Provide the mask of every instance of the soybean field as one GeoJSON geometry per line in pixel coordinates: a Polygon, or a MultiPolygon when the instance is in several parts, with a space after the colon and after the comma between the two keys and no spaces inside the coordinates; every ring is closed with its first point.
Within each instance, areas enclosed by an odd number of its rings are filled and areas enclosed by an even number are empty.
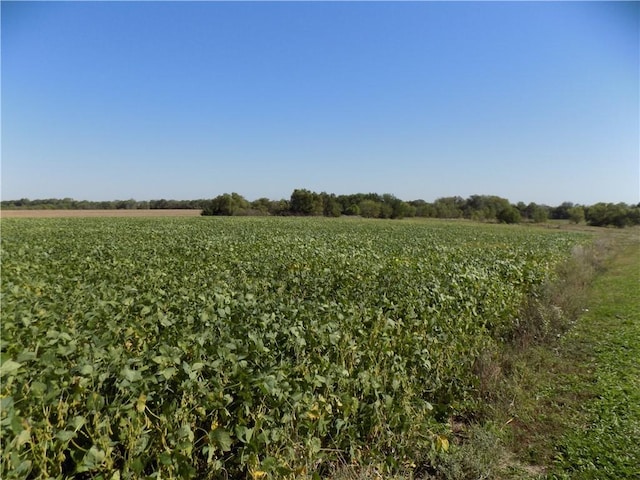
{"type": "Polygon", "coordinates": [[[585,234],[548,229],[466,223],[306,218],[205,218],[2,218],[2,298],[0,432],[2,441],[1,478],[88,478],[97,479],[166,478],[323,478],[335,464],[373,464],[390,473],[409,466],[419,452],[446,452],[450,441],[450,418],[470,416],[479,403],[478,361],[495,351],[517,331],[522,303],[541,289],[574,247],[589,240],[585,234]]]}

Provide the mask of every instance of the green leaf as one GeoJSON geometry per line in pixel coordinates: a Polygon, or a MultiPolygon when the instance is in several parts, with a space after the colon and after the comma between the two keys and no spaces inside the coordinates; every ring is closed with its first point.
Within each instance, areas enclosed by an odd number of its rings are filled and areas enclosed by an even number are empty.
{"type": "Polygon", "coordinates": [[[177,369],[174,367],[168,367],[157,373],[162,376],[167,380],[171,378],[177,373],[177,369]]]}
{"type": "Polygon", "coordinates": [[[15,441],[16,443],[16,448],[20,448],[23,445],[31,441],[31,435],[29,430],[26,429],[21,431],[19,435],[17,436],[15,441]]]}
{"type": "Polygon", "coordinates": [[[7,360],[0,365],[0,377],[7,375],[15,374],[19,368],[21,368],[22,364],[14,361],[12,360],[7,360]]]}
{"type": "Polygon", "coordinates": [[[197,371],[201,370],[204,366],[204,363],[198,362],[195,363],[191,365],[191,370],[193,371],[197,371]]]}
{"type": "Polygon", "coordinates": [[[58,432],[55,436],[55,437],[59,439],[63,442],[67,442],[76,436],[76,432],[72,431],[64,430],[58,432]]]}
{"type": "Polygon", "coordinates": [[[77,431],[86,423],[86,419],[84,416],[78,415],[77,415],[68,423],[77,431]]]}
{"type": "Polygon", "coordinates": [[[237,437],[244,443],[246,444],[250,443],[254,430],[253,428],[249,428],[245,426],[241,425],[237,425],[235,428],[235,432],[237,437]]]}
{"type": "Polygon", "coordinates": [[[190,441],[193,441],[194,437],[193,431],[191,429],[190,425],[186,423],[184,423],[180,428],[178,432],[179,437],[182,438],[186,438],[190,441]]]}
{"type": "Polygon", "coordinates": [[[210,441],[214,444],[224,452],[230,451],[232,446],[233,442],[230,435],[228,431],[223,428],[216,428],[215,430],[211,431],[209,435],[210,441]]]}
{"type": "Polygon", "coordinates": [[[105,461],[106,457],[105,452],[94,445],[88,450],[83,459],[82,465],[78,467],[78,472],[88,471],[92,470],[98,467],[105,461]]]}
{"type": "Polygon", "coordinates": [[[121,370],[121,375],[125,378],[130,382],[134,382],[142,380],[142,375],[139,371],[130,369],[130,368],[126,366],[121,370]]]}

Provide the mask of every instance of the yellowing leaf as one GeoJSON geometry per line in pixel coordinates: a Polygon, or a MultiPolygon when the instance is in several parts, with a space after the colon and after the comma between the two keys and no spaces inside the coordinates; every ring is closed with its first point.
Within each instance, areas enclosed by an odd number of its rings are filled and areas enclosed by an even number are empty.
{"type": "Polygon", "coordinates": [[[320,418],[320,414],[319,407],[316,403],[311,409],[311,410],[307,412],[307,417],[312,420],[316,420],[316,419],[320,418]]]}
{"type": "Polygon", "coordinates": [[[267,475],[267,472],[260,470],[258,470],[250,469],[250,474],[252,479],[258,479],[262,478],[267,475]]]}
{"type": "Polygon", "coordinates": [[[449,441],[445,436],[439,435],[438,435],[436,439],[436,448],[441,451],[446,452],[448,451],[449,447],[449,441]]]}
{"type": "Polygon", "coordinates": [[[136,409],[137,411],[142,413],[145,409],[146,405],[146,401],[147,397],[143,392],[139,397],[136,403],[136,409]]]}

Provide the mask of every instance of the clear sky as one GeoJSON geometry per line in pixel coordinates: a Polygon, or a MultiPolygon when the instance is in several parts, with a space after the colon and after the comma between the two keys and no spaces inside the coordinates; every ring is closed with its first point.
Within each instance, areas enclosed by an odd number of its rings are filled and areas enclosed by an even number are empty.
{"type": "Polygon", "coordinates": [[[588,205],[599,201],[637,203],[640,199],[640,104],[639,3],[589,2],[498,3],[490,2],[19,2],[1,1],[2,198],[149,199],[197,199],[235,191],[249,198],[288,198],[294,187],[339,194],[363,192],[391,193],[405,200],[492,193],[512,200],[557,205],[565,200],[588,205]]]}

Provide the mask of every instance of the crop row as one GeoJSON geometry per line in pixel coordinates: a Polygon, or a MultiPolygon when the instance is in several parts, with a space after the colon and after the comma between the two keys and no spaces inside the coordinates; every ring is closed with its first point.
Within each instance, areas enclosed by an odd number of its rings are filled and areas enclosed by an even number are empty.
{"type": "Polygon", "coordinates": [[[354,462],[381,462],[393,470],[419,449],[445,447],[446,419],[472,410],[478,399],[474,368],[481,355],[496,348],[513,330],[522,300],[541,286],[581,237],[564,233],[520,228],[453,224],[286,218],[195,218],[187,219],[8,219],[2,220],[2,395],[1,401],[2,478],[220,478],[321,475],[327,464],[338,459],[354,462]]]}

